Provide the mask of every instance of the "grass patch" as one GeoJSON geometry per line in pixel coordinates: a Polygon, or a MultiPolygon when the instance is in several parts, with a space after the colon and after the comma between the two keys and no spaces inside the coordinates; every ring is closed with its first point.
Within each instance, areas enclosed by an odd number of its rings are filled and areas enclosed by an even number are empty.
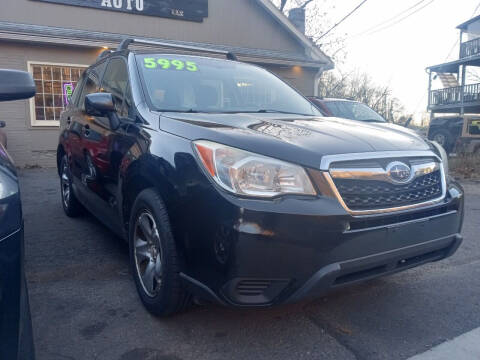
{"type": "Polygon", "coordinates": [[[457,156],[449,158],[449,167],[451,175],[457,178],[462,179],[469,179],[480,180],[480,154],[460,154],[457,156]]]}

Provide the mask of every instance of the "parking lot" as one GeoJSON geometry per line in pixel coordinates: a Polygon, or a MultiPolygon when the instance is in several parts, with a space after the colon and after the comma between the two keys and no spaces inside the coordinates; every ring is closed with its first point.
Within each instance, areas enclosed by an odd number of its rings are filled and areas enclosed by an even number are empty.
{"type": "Polygon", "coordinates": [[[144,310],[137,295],[128,267],[128,253],[126,245],[91,216],[71,219],[64,215],[60,202],[58,178],[54,169],[22,170],[20,175],[25,220],[26,264],[37,356],[38,360],[83,359],[146,359],[150,360],[227,359],[405,359],[480,326],[480,242],[478,234],[480,227],[480,184],[465,183],[467,195],[463,245],[455,255],[447,260],[346,288],[314,301],[262,310],[233,310],[210,305],[192,307],[189,311],[167,320],[156,319],[144,310]]]}

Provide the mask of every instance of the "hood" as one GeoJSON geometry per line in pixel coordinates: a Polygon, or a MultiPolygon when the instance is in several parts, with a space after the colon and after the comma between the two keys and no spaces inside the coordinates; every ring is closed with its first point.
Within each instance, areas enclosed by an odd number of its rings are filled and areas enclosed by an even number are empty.
{"type": "Polygon", "coordinates": [[[398,131],[407,134],[415,135],[418,136],[423,139],[425,138],[423,134],[419,131],[400,125],[395,124],[386,122],[382,123],[377,123],[375,124],[381,127],[395,131],[398,131]]]}
{"type": "Polygon", "coordinates": [[[269,114],[207,114],[163,113],[160,122],[161,129],[192,140],[205,139],[217,142],[270,156],[292,161],[305,163],[313,158],[317,165],[321,156],[348,153],[354,153],[409,150],[409,151],[430,150],[429,146],[419,135],[405,128],[376,123],[369,123],[330,117],[314,117],[291,115],[269,114]]]}

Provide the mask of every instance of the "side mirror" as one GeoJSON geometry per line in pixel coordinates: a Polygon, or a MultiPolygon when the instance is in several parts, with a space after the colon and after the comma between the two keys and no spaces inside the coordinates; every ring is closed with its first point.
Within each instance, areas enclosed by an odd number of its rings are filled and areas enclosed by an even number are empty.
{"type": "Polygon", "coordinates": [[[88,115],[95,116],[106,116],[110,113],[114,112],[115,110],[112,94],[108,93],[94,93],[88,94],[85,98],[85,110],[88,115]]]}
{"type": "Polygon", "coordinates": [[[36,91],[35,84],[32,75],[29,73],[24,71],[0,69],[0,101],[8,101],[13,100],[26,99],[30,98],[34,96],[36,91]]]}
{"type": "Polygon", "coordinates": [[[108,117],[110,124],[111,129],[116,130],[120,125],[120,121],[117,115],[112,95],[111,93],[93,93],[85,96],[85,110],[88,115],[93,116],[104,117],[108,117]]]}
{"type": "Polygon", "coordinates": [[[6,125],[5,121],[0,121],[0,128],[4,128],[6,125]]]}

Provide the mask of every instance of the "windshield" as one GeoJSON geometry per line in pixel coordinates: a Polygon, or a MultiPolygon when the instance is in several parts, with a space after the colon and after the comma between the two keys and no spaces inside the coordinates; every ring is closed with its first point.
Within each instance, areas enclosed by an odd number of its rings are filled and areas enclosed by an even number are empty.
{"type": "Polygon", "coordinates": [[[177,55],[137,55],[137,60],[148,95],[154,108],[159,111],[192,112],[232,113],[243,112],[276,112],[309,115],[321,115],[315,107],[293,89],[271,73],[258,67],[242,63],[206,58],[177,55]]]}
{"type": "Polygon", "coordinates": [[[380,122],[385,122],[385,119],[365,104],[351,101],[325,101],[323,104],[333,116],[338,117],[345,118],[353,120],[365,121],[380,122]]]}

